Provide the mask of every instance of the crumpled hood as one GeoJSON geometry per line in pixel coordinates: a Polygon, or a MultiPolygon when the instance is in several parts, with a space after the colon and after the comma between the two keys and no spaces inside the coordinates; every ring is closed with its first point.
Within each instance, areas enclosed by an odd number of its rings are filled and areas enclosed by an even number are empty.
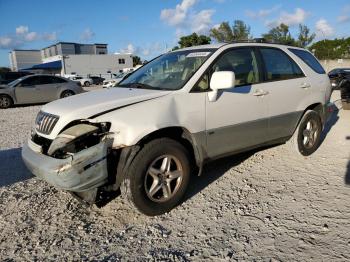
{"type": "Polygon", "coordinates": [[[61,99],[60,99],[43,106],[42,111],[59,116],[60,118],[66,118],[71,115],[75,119],[82,119],[89,118],[96,115],[101,114],[106,111],[109,111],[135,103],[163,96],[169,93],[170,91],[149,90],[143,89],[119,88],[112,88],[88,92],[61,99]]]}

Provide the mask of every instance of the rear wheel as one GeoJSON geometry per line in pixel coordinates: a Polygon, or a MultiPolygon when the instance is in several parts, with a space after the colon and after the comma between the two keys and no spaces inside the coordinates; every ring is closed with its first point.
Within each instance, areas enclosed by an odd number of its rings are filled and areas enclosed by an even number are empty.
{"type": "Polygon", "coordinates": [[[89,87],[90,86],[90,82],[86,81],[84,84],[84,86],[89,87]]]}
{"type": "Polygon", "coordinates": [[[184,195],[188,185],[190,176],[190,168],[189,155],[184,146],[174,140],[166,138],[154,140],[146,144],[137,155],[130,166],[127,176],[121,186],[121,190],[124,196],[131,205],[144,214],[151,216],[159,215],[168,212],[178,204],[184,195]]]}
{"type": "Polygon", "coordinates": [[[304,156],[308,156],[316,151],[320,144],[322,128],[322,123],[320,115],[316,111],[308,110],[304,115],[301,120],[292,137],[289,143],[296,149],[298,153],[304,156]]]}
{"type": "Polygon", "coordinates": [[[7,95],[0,95],[0,108],[5,109],[11,107],[13,104],[13,100],[7,95]]]}
{"type": "Polygon", "coordinates": [[[67,91],[63,91],[61,95],[61,98],[70,97],[68,96],[73,96],[75,93],[74,92],[70,90],[65,90],[67,91]]]}

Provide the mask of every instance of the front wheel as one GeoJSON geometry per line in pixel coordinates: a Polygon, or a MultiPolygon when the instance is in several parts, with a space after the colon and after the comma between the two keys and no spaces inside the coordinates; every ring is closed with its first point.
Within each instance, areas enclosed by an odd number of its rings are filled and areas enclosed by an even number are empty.
{"type": "Polygon", "coordinates": [[[85,87],[89,87],[90,86],[90,82],[86,81],[84,84],[85,87]]]}
{"type": "Polygon", "coordinates": [[[315,152],[319,146],[321,141],[322,125],[321,117],[318,112],[311,110],[306,111],[301,120],[295,131],[294,135],[292,137],[289,142],[297,151],[297,152],[303,156],[308,156],[315,152]]]}
{"type": "Polygon", "coordinates": [[[178,205],[184,195],[188,185],[191,171],[190,164],[190,156],[184,146],[174,140],[166,138],[152,140],[144,146],[136,156],[131,165],[124,181],[121,186],[121,191],[129,203],[141,212],[147,215],[152,216],[159,215],[168,212],[177,205],[178,205]]]}

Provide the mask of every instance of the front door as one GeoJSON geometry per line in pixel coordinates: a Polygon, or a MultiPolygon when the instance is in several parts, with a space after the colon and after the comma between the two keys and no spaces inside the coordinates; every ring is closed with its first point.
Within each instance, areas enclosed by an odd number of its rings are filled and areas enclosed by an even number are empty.
{"type": "Polygon", "coordinates": [[[268,107],[265,95],[260,89],[262,74],[257,61],[256,53],[254,48],[235,48],[224,53],[215,63],[209,71],[208,76],[210,79],[210,74],[217,71],[233,71],[236,77],[235,86],[230,89],[220,91],[217,100],[213,102],[206,100],[206,118],[207,150],[208,156],[212,158],[229,153],[247,149],[263,143],[267,141],[268,117],[268,107]]]}
{"type": "Polygon", "coordinates": [[[24,79],[13,88],[15,88],[15,92],[17,103],[22,104],[39,103],[38,98],[40,95],[40,91],[38,87],[38,84],[40,84],[40,80],[39,76],[31,76],[24,79]]]}

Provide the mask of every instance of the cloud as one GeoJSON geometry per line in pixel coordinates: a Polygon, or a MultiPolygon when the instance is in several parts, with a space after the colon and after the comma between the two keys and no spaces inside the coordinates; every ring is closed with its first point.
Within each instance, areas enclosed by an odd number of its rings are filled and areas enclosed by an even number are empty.
{"type": "Polygon", "coordinates": [[[86,28],[83,32],[80,37],[82,39],[80,40],[88,41],[92,39],[95,35],[95,34],[90,28],[86,28]]]}
{"type": "Polygon", "coordinates": [[[333,28],[326,20],[322,18],[316,22],[315,29],[316,27],[316,33],[318,37],[328,37],[334,35],[334,33],[335,33],[333,28]]]}
{"type": "Polygon", "coordinates": [[[345,23],[350,21],[350,5],[347,5],[342,8],[341,16],[340,14],[337,18],[337,22],[340,23],[345,23]]]}
{"type": "Polygon", "coordinates": [[[216,11],[212,10],[203,10],[199,12],[193,15],[194,16],[190,19],[193,21],[191,27],[192,27],[192,31],[199,33],[206,33],[210,28],[212,24],[212,20],[211,18],[213,14],[216,11]]]}
{"type": "Polygon", "coordinates": [[[139,46],[134,46],[134,45],[130,43],[124,48],[120,49],[118,53],[129,53],[135,55],[137,55],[143,57],[152,57],[160,54],[165,52],[165,46],[157,42],[155,43],[149,44],[141,47],[139,46]]]}
{"type": "Polygon", "coordinates": [[[25,40],[29,42],[31,42],[39,39],[39,37],[38,33],[34,32],[31,32],[27,33],[24,37],[25,40]]]}
{"type": "Polygon", "coordinates": [[[337,17],[337,21],[340,23],[345,23],[350,21],[350,16],[348,15],[341,15],[337,17]]]}
{"type": "Polygon", "coordinates": [[[276,5],[269,9],[262,9],[258,11],[254,11],[248,10],[245,12],[246,16],[247,16],[254,19],[258,19],[265,18],[273,13],[277,11],[281,8],[281,5],[276,5]]]}
{"type": "Polygon", "coordinates": [[[193,8],[197,2],[197,0],[182,0],[181,4],[177,4],[175,8],[171,9],[162,9],[160,15],[160,19],[169,25],[175,27],[175,33],[177,37],[185,34],[186,33],[196,32],[197,33],[204,34],[208,32],[211,27],[212,23],[212,16],[216,10],[211,9],[207,9],[198,11],[193,10],[193,8]]]}
{"type": "Polygon", "coordinates": [[[0,48],[4,49],[9,48],[12,46],[13,40],[11,37],[2,36],[4,37],[0,37],[0,48]]]}
{"type": "Polygon", "coordinates": [[[28,33],[29,30],[28,26],[24,26],[22,25],[16,28],[16,35],[24,35],[24,34],[28,33]]]}
{"type": "Polygon", "coordinates": [[[35,41],[43,40],[46,41],[53,41],[57,40],[57,36],[56,32],[46,33],[42,33],[42,34],[34,31],[30,31],[28,26],[24,25],[19,26],[15,28],[15,33],[0,36],[0,49],[14,49],[19,48],[27,43],[35,41]]]}
{"type": "Polygon", "coordinates": [[[53,33],[44,33],[42,37],[44,40],[49,41],[56,41],[57,39],[57,33],[55,32],[51,32],[53,33]]]}
{"type": "Polygon", "coordinates": [[[180,5],[179,3],[174,9],[165,9],[161,10],[160,18],[167,23],[172,26],[176,26],[182,24],[186,20],[188,11],[196,2],[196,0],[183,0],[180,5]]]}
{"type": "Polygon", "coordinates": [[[266,25],[270,27],[274,27],[280,25],[281,23],[285,24],[289,26],[293,26],[304,23],[304,22],[309,15],[310,14],[303,9],[301,8],[296,8],[294,13],[281,12],[279,17],[277,20],[271,21],[266,21],[266,25]]]}

